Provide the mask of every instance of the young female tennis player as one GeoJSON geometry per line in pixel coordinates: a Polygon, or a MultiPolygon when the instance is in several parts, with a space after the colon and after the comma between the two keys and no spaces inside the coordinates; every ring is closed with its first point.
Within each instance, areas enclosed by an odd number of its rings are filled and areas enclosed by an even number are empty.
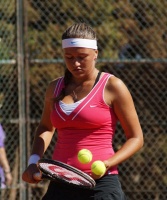
{"type": "Polygon", "coordinates": [[[140,124],[138,118],[131,95],[124,83],[112,74],[104,73],[100,73],[95,66],[98,53],[97,41],[95,32],[86,23],[77,23],[68,28],[62,35],[62,46],[66,67],[65,75],[51,82],[46,92],[44,108],[40,123],[37,129],[32,150],[32,154],[29,159],[28,167],[23,174],[23,180],[29,183],[38,183],[33,176],[34,173],[39,172],[36,163],[42,157],[48,146],[56,128],[58,135],[58,140],[55,147],[52,159],[60,161],[75,167],[91,175],[96,181],[96,187],[90,190],[84,189],[73,189],[65,185],[51,182],[45,195],[42,200],[48,200],[52,199],[59,200],[122,200],[126,199],[121,187],[118,177],[118,173],[117,166],[124,161],[136,153],[143,145],[143,136],[140,124]],[[119,119],[127,139],[123,146],[116,152],[114,152],[112,145],[116,124],[119,119]],[[107,168],[106,173],[100,176],[95,176],[90,170],[92,162],[96,160],[102,160],[107,168]],[[85,164],[81,164],[77,158],[77,154],[80,149],[89,149],[93,155],[93,159],[91,163],[85,164]]]}

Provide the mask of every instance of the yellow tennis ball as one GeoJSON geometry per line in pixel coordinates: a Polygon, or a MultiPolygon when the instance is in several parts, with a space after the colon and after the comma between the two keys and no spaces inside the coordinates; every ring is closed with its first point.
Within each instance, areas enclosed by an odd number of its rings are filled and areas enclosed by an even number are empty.
{"type": "Polygon", "coordinates": [[[98,175],[102,175],[106,172],[106,168],[104,163],[102,161],[98,160],[96,161],[94,161],[91,166],[91,170],[94,174],[98,175]]]}
{"type": "Polygon", "coordinates": [[[91,162],[92,158],[92,153],[87,149],[83,149],[79,151],[78,154],[78,160],[83,164],[85,164],[91,162]]]}

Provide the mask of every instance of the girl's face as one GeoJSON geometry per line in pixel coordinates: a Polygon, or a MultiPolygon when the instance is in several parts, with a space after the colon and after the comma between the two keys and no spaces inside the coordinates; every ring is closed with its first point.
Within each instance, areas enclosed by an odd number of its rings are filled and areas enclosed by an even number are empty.
{"type": "Polygon", "coordinates": [[[86,74],[92,71],[93,68],[95,68],[95,62],[97,58],[98,52],[97,50],[89,49],[91,48],[74,47],[71,47],[63,49],[64,58],[65,60],[66,66],[68,69],[73,75],[73,76],[78,77],[78,76],[86,74]]]}

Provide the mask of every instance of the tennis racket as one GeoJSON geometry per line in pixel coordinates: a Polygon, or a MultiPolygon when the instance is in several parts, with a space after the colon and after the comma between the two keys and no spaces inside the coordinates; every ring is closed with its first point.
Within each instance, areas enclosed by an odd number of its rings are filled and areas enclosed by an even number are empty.
{"type": "Polygon", "coordinates": [[[42,178],[44,179],[48,179],[54,181],[60,182],[66,184],[68,184],[75,187],[86,188],[91,188],[95,187],[95,181],[87,174],[76,168],[66,164],[59,161],[47,159],[40,159],[38,162],[38,167],[42,173],[42,178]]]}

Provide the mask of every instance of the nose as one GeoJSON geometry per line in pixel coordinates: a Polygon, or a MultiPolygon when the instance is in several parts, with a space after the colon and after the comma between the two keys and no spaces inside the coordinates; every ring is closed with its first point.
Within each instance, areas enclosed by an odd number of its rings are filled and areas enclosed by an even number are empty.
{"type": "Polygon", "coordinates": [[[74,66],[78,66],[76,67],[80,66],[80,63],[78,59],[74,59],[74,64],[73,62],[74,66]]]}

